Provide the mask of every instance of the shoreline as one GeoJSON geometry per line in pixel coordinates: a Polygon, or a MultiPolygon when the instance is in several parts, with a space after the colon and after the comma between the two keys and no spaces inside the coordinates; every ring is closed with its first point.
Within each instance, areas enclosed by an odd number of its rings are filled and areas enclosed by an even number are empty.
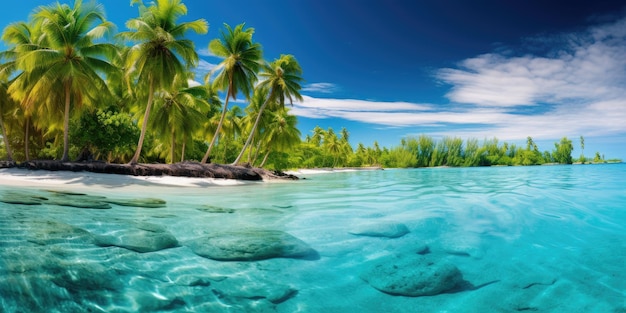
{"type": "Polygon", "coordinates": [[[204,164],[198,162],[188,161],[171,164],[146,164],[142,163],[134,164],[120,164],[101,162],[66,162],[47,160],[36,160],[34,161],[27,161],[19,163],[6,161],[0,162],[0,169],[12,169],[38,171],[41,170],[55,172],[86,172],[102,174],[114,174],[135,177],[160,177],[165,176],[187,178],[200,178],[225,179],[247,181],[284,180],[299,180],[297,176],[275,171],[271,171],[260,168],[256,168],[245,166],[238,166],[212,163],[204,164]]]}
{"type": "Polygon", "coordinates": [[[283,173],[296,176],[301,175],[320,174],[337,173],[344,172],[367,171],[380,170],[384,170],[384,168],[376,166],[370,167],[353,167],[331,168],[304,168],[300,169],[288,170],[283,173]]]}
{"type": "Polygon", "coordinates": [[[44,160],[46,161],[31,161],[19,163],[4,161],[0,161],[0,185],[26,187],[49,188],[65,186],[75,188],[80,188],[98,185],[108,188],[129,187],[190,187],[200,188],[204,187],[237,186],[268,182],[284,182],[309,179],[299,175],[308,175],[327,174],[368,170],[384,170],[380,167],[346,168],[322,168],[289,170],[284,172],[271,171],[260,168],[215,164],[201,164],[197,162],[187,162],[171,164],[116,164],[101,162],[65,162],[44,160]]]}

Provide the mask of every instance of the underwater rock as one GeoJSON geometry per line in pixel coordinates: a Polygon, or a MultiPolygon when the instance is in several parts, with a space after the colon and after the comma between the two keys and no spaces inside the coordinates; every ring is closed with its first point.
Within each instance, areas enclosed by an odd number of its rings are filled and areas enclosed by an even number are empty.
{"type": "Polygon", "coordinates": [[[72,262],[64,261],[59,259],[55,263],[53,258],[49,258],[44,266],[49,274],[52,275],[51,280],[58,286],[71,290],[81,291],[86,290],[115,290],[120,288],[122,284],[117,277],[117,273],[102,265],[95,262],[72,262]]]}
{"type": "Polygon", "coordinates": [[[34,205],[39,205],[44,204],[66,206],[79,208],[100,209],[110,209],[111,207],[106,201],[106,197],[96,196],[92,196],[81,193],[77,193],[69,191],[61,191],[47,190],[47,192],[52,195],[44,197],[39,195],[23,192],[8,192],[3,194],[0,198],[0,202],[13,204],[34,205]]]}
{"type": "Polygon", "coordinates": [[[9,204],[36,205],[41,205],[43,201],[47,200],[47,198],[23,192],[12,191],[3,193],[0,198],[0,202],[3,202],[9,204]]]}
{"type": "Polygon", "coordinates": [[[406,226],[402,223],[382,222],[384,223],[367,224],[359,225],[350,230],[349,233],[355,235],[377,237],[398,238],[401,237],[410,232],[406,226]]]}
{"type": "Polygon", "coordinates": [[[146,198],[142,199],[109,199],[105,201],[109,203],[121,206],[131,207],[154,208],[159,208],[166,207],[166,201],[160,199],[152,198],[146,198]]]}
{"type": "Polygon", "coordinates": [[[281,231],[271,230],[240,230],[242,231],[219,232],[189,242],[188,247],[196,254],[208,258],[225,261],[243,261],[260,260],[272,258],[299,258],[314,257],[318,256],[317,252],[299,239],[281,231]]]}
{"type": "Polygon", "coordinates": [[[43,204],[66,206],[79,208],[94,209],[111,209],[110,204],[106,202],[106,198],[99,196],[94,196],[78,193],[69,192],[65,191],[49,191],[54,194],[43,204]]]}
{"type": "Polygon", "coordinates": [[[420,255],[425,255],[431,253],[429,246],[425,244],[419,244],[421,245],[417,245],[415,249],[414,247],[415,253],[416,253],[420,255]]]}
{"type": "Polygon", "coordinates": [[[158,225],[147,223],[137,223],[124,226],[121,230],[115,231],[115,235],[106,235],[96,236],[95,241],[98,246],[115,246],[142,253],[157,251],[178,246],[178,241],[173,235],[164,228],[158,225]]]}
{"type": "Polygon", "coordinates": [[[452,255],[468,257],[479,259],[483,257],[485,253],[480,242],[480,238],[473,234],[453,233],[455,234],[448,234],[440,238],[441,248],[447,253],[452,255]]]}
{"type": "Polygon", "coordinates": [[[27,227],[29,227],[30,231],[27,235],[27,241],[41,245],[70,242],[75,243],[77,242],[82,243],[93,243],[93,235],[89,232],[81,228],[64,223],[51,220],[36,220],[29,222],[27,227]]]}
{"type": "Polygon", "coordinates": [[[138,306],[137,312],[177,312],[184,311],[184,309],[187,304],[183,298],[179,297],[169,298],[162,295],[158,295],[154,293],[146,292],[142,293],[139,293],[134,296],[133,300],[138,306]]]}
{"type": "Polygon", "coordinates": [[[254,300],[265,299],[274,304],[278,304],[284,302],[297,295],[298,291],[290,286],[278,284],[235,280],[232,279],[227,281],[231,284],[222,284],[220,289],[213,289],[213,293],[219,297],[219,298],[231,303],[241,303],[241,299],[248,300],[254,300]]]}
{"type": "Polygon", "coordinates": [[[197,210],[208,213],[234,213],[236,209],[224,208],[207,205],[205,205],[203,206],[197,209],[197,210]]]}
{"type": "Polygon", "coordinates": [[[445,261],[438,261],[430,257],[417,255],[400,257],[392,256],[375,261],[361,274],[361,278],[367,282],[376,289],[389,294],[415,297],[420,296],[430,296],[439,294],[453,289],[463,282],[463,278],[461,273],[457,267],[445,261]]]}

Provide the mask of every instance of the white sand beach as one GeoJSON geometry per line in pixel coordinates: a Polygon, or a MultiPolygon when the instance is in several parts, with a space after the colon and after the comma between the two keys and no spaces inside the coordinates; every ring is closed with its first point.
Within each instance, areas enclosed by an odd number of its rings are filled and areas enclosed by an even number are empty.
{"type": "Polygon", "coordinates": [[[88,172],[51,171],[39,170],[29,170],[12,168],[10,169],[0,169],[0,185],[27,187],[58,187],[65,186],[74,188],[91,187],[97,185],[101,187],[108,188],[131,186],[196,187],[221,186],[232,186],[248,184],[252,184],[256,182],[230,179],[198,178],[166,176],[138,176],[111,174],[104,174],[88,172]]]}

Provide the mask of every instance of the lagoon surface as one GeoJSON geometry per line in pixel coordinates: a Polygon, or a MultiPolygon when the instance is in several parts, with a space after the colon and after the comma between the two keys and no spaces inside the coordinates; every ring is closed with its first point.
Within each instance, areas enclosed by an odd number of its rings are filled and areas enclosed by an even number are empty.
{"type": "Polygon", "coordinates": [[[343,172],[327,174],[300,174],[304,181],[245,183],[180,178],[165,180],[87,173],[66,173],[0,169],[0,253],[0,312],[446,312],[626,312],[626,164],[599,165],[423,169],[343,172]]]}

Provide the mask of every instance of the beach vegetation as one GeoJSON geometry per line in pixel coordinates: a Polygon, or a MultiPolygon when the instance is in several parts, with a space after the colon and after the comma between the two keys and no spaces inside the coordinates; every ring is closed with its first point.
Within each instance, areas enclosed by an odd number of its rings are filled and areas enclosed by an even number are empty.
{"type": "Polygon", "coordinates": [[[13,161],[13,155],[10,141],[8,135],[7,128],[5,125],[5,120],[12,120],[11,113],[17,105],[16,102],[7,94],[8,83],[7,79],[0,77],[0,127],[1,135],[3,139],[4,149],[6,152],[6,159],[9,161],[13,161]]]}
{"type": "Polygon", "coordinates": [[[185,150],[188,145],[193,145],[193,136],[200,131],[202,124],[206,117],[206,112],[210,109],[207,101],[208,95],[207,88],[202,85],[189,87],[187,83],[187,77],[183,76],[175,76],[175,87],[170,90],[162,90],[156,94],[154,104],[154,112],[150,122],[151,128],[157,136],[160,142],[167,147],[164,149],[165,155],[159,155],[169,163],[181,162],[185,160],[185,150]]]}
{"type": "Polygon", "coordinates": [[[240,152],[233,164],[238,164],[241,160],[245,152],[250,146],[261,121],[264,112],[268,104],[275,104],[275,110],[284,110],[285,106],[285,100],[289,100],[289,103],[293,105],[294,100],[302,101],[303,99],[300,93],[302,78],[302,70],[299,64],[293,55],[281,55],[279,58],[270,63],[265,62],[262,66],[262,71],[258,74],[263,78],[255,88],[269,90],[267,97],[259,109],[256,119],[240,152]]]}
{"type": "Polygon", "coordinates": [[[132,0],[131,4],[139,4],[139,17],[128,20],[125,26],[130,30],[119,34],[121,38],[135,43],[127,53],[125,66],[128,85],[139,89],[130,91],[139,102],[145,104],[140,135],[135,153],[130,161],[131,165],[139,161],[149,122],[150,115],[155,97],[160,92],[171,92],[177,88],[186,87],[187,81],[183,79],[176,79],[177,76],[186,76],[190,69],[197,66],[199,58],[192,41],[184,37],[188,31],[192,31],[202,35],[208,32],[208,24],[203,18],[194,21],[177,23],[180,17],[187,14],[187,7],[179,0],[158,0],[147,7],[141,0],[132,0]]]}
{"type": "Polygon", "coordinates": [[[257,78],[257,74],[261,66],[262,56],[262,49],[260,44],[253,42],[252,37],[254,33],[254,28],[246,28],[244,23],[238,25],[233,29],[228,24],[224,24],[224,30],[221,31],[221,37],[213,40],[209,43],[209,50],[216,56],[223,58],[223,61],[215,67],[206,79],[207,81],[211,79],[211,75],[216,74],[212,84],[216,90],[226,92],[223,108],[217,125],[206,152],[201,161],[203,163],[207,162],[217,139],[220,137],[222,129],[228,110],[228,104],[230,99],[236,100],[237,95],[241,93],[248,99],[251,97],[257,78]]]}
{"type": "Polygon", "coordinates": [[[572,141],[567,138],[568,137],[563,137],[559,142],[555,143],[555,149],[553,155],[555,161],[561,164],[573,164],[573,159],[571,154],[573,149],[572,141]]]}
{"type": "Polygon", "coordinates": [[[132,156],[134,152],[135,145],[139,137],[139,130],[134,123],[130,115],[119,111],[117,107],[113,105],[107,108],[97,109],[83,112],[80,117],[70,125],[70,129],[73,134],[71,144],[80,151],[77,159],[84,160],[101,160],[118,163],[128,162],[132,156]]]}
{"type": "MultiPolygon", "coordinates": [[[[358,143],[355,150],[342,150],[343,155],[337,159],[337,151],[333,149],[324,149],[324,147],[336,147],[333,129],[323,130],[318,126],[313,129],[312,135],[308,135],[294,153],[298,155],[302,161],[294,167],[314,168],[335,167],[339,166],[362,167],[376,166],[394,168],[443,167],[512,166],[522,166],[552,164],[572,164],[573,160],[571,155],[573,148],[571,141],[566,137],[555,143],[554,150],[541,152],[532,138],[527,138],[525,147],[521,147],[511,143],[501,141],[494,137],[485,139],[481,142],[475,138],[462,139],[457,137],[444,137],[439,139],[423,134],[416,137],[408,137],[402,139],[399,146],[388,148],[380,148],[376,141],[371,147],[367,147],[362,143],[358,143]],[[346,164],[340,161],[347,160],[346,164]]],[[[594,163],[607,163],[598,151],[594,159],[594,163]]],[[[611,160],[616,163],[622,160],[611,160]]]]}
{"type": "Polygon", "coordinates": [[[93,106],[106,99],[109,92],[103,76],[117,69],[110,62],[115,56],[117,48],[113,44],[97,41],[113,31],[115,25],[105,20],[103,7],[95,3],[83,5],[81,1],[75,1],[74,6],[58,3],[37,8],[33,13],[31,23],[15,23],[6,28],[2,37],[9,45],[11,76],[14,77],[8,90],[12,98],[21,104],[29,118],[36,110],[39,115],[47,117],[45,122],[38,120],[38,126],[49,131],[62,130],[62,161],[69,161],[69,125],[71,116],[79,113],[84,105],[93,106]]]}
{"type": "Polygon", "coordinates": [[[587,161],[585,156],[584,155],[584,151],[585,143],[584,138],[585,137],[581,136],[580,137],[581,155],[579,159],[579,163],[580,162],[584,164],[587,161]]]}
{"type": "MultiPolygon", "coordinates": [[[[581,157],[572,159],[573,143],[564,136],[550,151],[540,151],[533,137],[527,137],[525,144],[506,143],[494,138],[433,137],[425,134],[403,138],[398,146],[381,147],[375,139],[369,147],[363,143],[351,144],[349,130],[345,127],[339,130],[317,126],[308,133],[302,134],[296,117],[285,104],[302,101],[303,70],[294,55],[282,54],[271,62],[264,61],[262,46],[253,40],[255,29],[242,23],[232,27],[227,23],[208,45],[210,53],[222,59],[199,84],[194,74],[200,60],[193,41],[188,38],[189,33],[204,34],[208,32],[208,22],[202,19],[185,22],[180,21],[188,12],[182,0],[129,1],[138,8],[138,16],[125,22],[126,30],[116,34],[117,26],[105,19],[104,8],[100,3],[76,0],[73,5],[57,3],[35,8],[27,21],[13,23],[3,28],[2,37],[7,49],[0,54],[0,157],[7,160],[27,161],[33,158],[42,159],[102,161],[117,163],[170,163],[186,161],[243,164],[278,170],[297,168],[360,167],[374,166],[407,168],[448,166],[455,167],[498,166],[584,163],[589,160],[584,156],[585,140],[580,136],[581,157]],[[244,98],[245,104],[229,106],[229,101],[244,98]]],[[[597,152],[593,159],[594,163],[614,161],[597,152]]]]}

